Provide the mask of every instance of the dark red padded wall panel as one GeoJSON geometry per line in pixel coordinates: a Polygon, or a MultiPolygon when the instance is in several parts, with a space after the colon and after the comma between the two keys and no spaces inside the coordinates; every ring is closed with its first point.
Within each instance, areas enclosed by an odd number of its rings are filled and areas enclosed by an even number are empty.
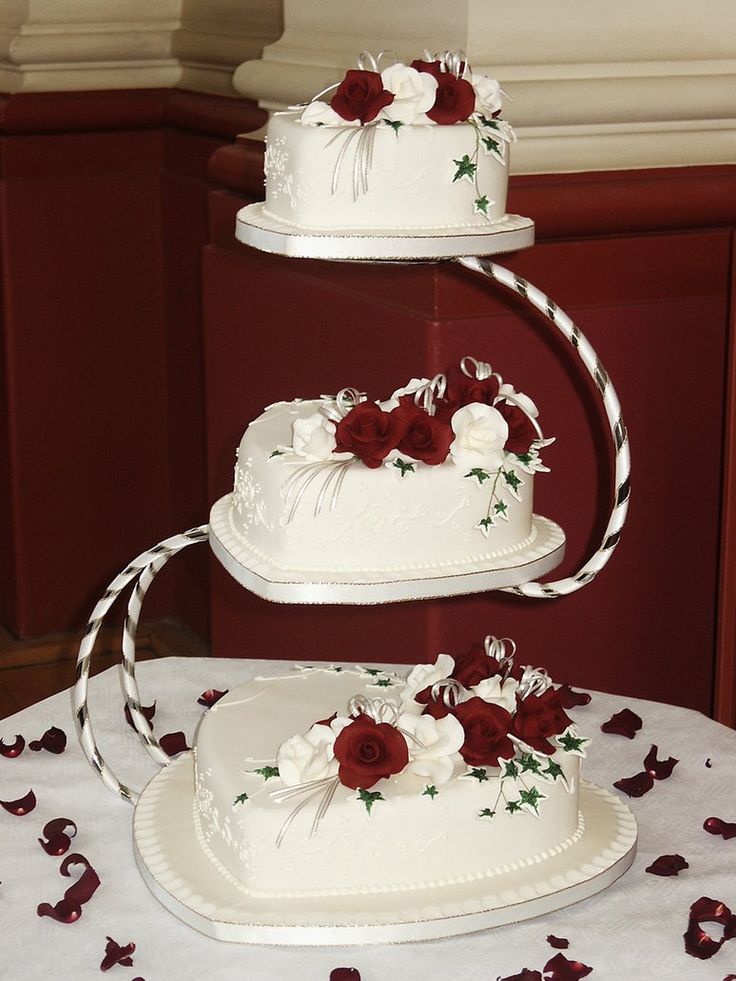
{"type": "MultiPolygon", "coordinates": [[[[631,433],[634,472],[630,522],[611,564],[591,586],[559,601],[534,602],[500,594],[374,608],[304,608],[270,605],[249,595],[218,569],[213,578],[213,642],[216,655],[421,661],[442,649],[457,650],[488,632],[515,637],[523,659],[546,664],[554,676],[590,686],[709,709],[712,688],[726,319],[729,241],[727,231],[702,232],[541,243],[532,250],[500,260],[553,296],[590,338],[617,386],[631,433]]],[[[569,553],[561,572],[570,572],[600,537],[607,516],[608,474],[607,428],[592,386],[570,350],[542,318],[501,287],[491,285],[456,266],[360,266],[290,261],[225,244],[205,254],[204,280],[210,492],[213,499],[231,487],[234,451],[246,422],[271,401],[358,385],[377,398],[416,373],[431,373],[467,353],[482,357],[539,403],[545,430],[559,438],[545,455],[553,472],[537,480],[537,510],[558,519],[569,535],[569,553]]]]}

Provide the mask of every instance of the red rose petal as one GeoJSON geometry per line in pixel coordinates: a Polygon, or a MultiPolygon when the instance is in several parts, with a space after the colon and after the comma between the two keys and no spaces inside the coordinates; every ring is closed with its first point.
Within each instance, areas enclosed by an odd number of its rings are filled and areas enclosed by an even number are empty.
{"type": "Polygon", "coordinates": [[[103,973],[115,965],[119,965],[128,967],[133,965],[133,959],[131,955],[135,952],[136,946],[133,941],[122,947],[108,935],[105,950],[105,955],[100,965],[100,969],[103,973]]]}
{"type": "Polygon", "coordinates": [[[0,806],[9,813],[15,816],[25,816],[36,808],[37,801],[32,788],[25,796],[13,801],[4,801],[0,800],[0,806]]]}
{"type": "Polygon", "coordinates": [[[59,922],[68,923],[76,922],[82,916],[82,906],[89,901],[100,884],[97,874],[85,857],[77,853],[73,853],[65,858],[61,864],[59,872],[62,876],[70,877],[70,870],[73,866],[82,865],[84,869],[79,879],[65,891],[64,897],[53,906],[48,903],[41,903],[37,908],[37,916],[42,917],[47,916],[59,922]]]}
{"type": "Polygon", "coordinates": [[[332,970],[330,974],[330,981],[361,981],[361,976],[358,970],[352,967],[340,967],[332,970]]]}
{"type": "Polygon", "coordinates": [[[29,749],[35,752],[44,750],[55,755],[63,753],[66,747],[67,739],[65,732],[59,728],[52,726],[41,736],[39,740],[29,742],[29,749]]]}
{"type": "Polygon", "coordinates": [[[553,935],[548,935],[546,939],[550,946],[556,949],[567,949],[569,946],[569,940],[563,938],[559,938],[553,935]]]}
{"type": "MultiPolygon", "coordinates": [[[[156,709],[156,701],[149,706],[141,706],[141,712],[145,719],[151,724],[155,715],[156,709]]],[[[131,713],[127,702],[124,707],[124,712],[125,720],[131,728],[135,729],[131,713]]]]}
{"type": "Polygon", "coordinates": [[[630,709],[626,708],[614,715],[606,722],[600,726],[602,732],[609,734],[617,734],[630,739],[633,739],[642,726],[642,719],[630,709]]]}
{"type": "Polygon", "coordinates": [[[558,954],[548,961],[543,970],[544,976],[544,981],[571,981],[588,976],[592,972],[592,968],[576,961],[568,960],[563,954],[558,954]]]}
{"type": "Polygon", "coordinates": [[[575,690],[565,683],[557,689],[558,695],[563,708],[568,709],[589,704],[591,701],[591,696],[589,693],[575,690]]]}
{"type": "Polygon", "coordinates": [[[654,780],[651,774],[647,771],[643,771],[632,777],[622,779],[614,783],[613,786],[629,796],[633,798],[639,798],[651,790],[654,784],[654,780]]]}
{"type": "Polygon", "coordinates": [[[688,927],[684,935],[685,949],[688,954],[699,959],[708,959],[718,952],[725,941],[736,935],[736,918],[723,902],[706,897],[702,897],[692,904],[690,910],[688,927]],[[722,935],[718,940],[702,929],[701,923],[715,923],[723,926],[722,935]]]}
{"type": "Polygon", "coordinates": [[[186,741],[185,734],[181,731],[168,733],[161,737],[159,742],[163,750],[170,756],[175,756],[190,749],[186,741]]]}
{"type": "Polygon", "coordinates": [[[43,829],[43,837],[49,840],[37,839],[48,855],[59,857],[67,852],[71,844],[71,839],[77,835],[77,826],[73,820],[61,817],[47,822],[43,829]],[[72,827],[71,834],[66,833],[66,829],[72,827]]]}
{"type": "Polygon", "coordinates": [[[678,762],[676,758],[670,757],[666,760],[661,761],[657,759],[658,749],[657,745],[653,745],[644,760],[644,766],[654,779],[661,780],[669,778],[678,762]]]}
{"type": "Polygon", "coordinates": [[[3,740],[0,739],[0,755],[6,758],[14,758],[20,755],[23,751],[25,747],[25,741],[22,735],[17,734],[13,743],[6,745],[3,740]]]}
{"type": "Polygon", "coordinates": [[[691,956],[701,959],[708,959],[718,952],[723,943],[723,939],[715,940],[702,929],[695,920],[690,920],[686,931],[683,935],[686,952],[691,956]]]}
{"type": "Polygon", "coordinates": [[[201,694],[197,700],[198,704],[210,708],[220,700],[223,696],[227,694],[229,690],[220,691],[216,689],[208,689],[201,694]]]}
{"type": "Polygon", "coordinates": [[[705,820],[703,826],[704,830],[710,834],[720,836],[725,840],[736,837],[736,822],[727,822],[717,817],[710,817],[705,820]]]}
{"type": "Polygon", "coordinates": [[[734,974],[729,974],[722,980],[725,981],[736,981],[736,975],[734,974]]]}
{"type": "Polygon", "coordinates": [[[645,870],[645,872],[662,877],[669,876],[676,876],[685,869],[689,868],[689,863],[679,854],[661,855],[649,866],[645,870]]]}
{"type": "Polygon", "coordinates": [[[521,972],[512,976],[508,976],[504,978],[497,978],[497,981],[543,981],[541,973],[536,970],[531,970],[527,968],[523,968],[521,972]]]}
{"type": "Polygon", "coordinates": [[[705,765],[706,768],[711,768],[712,766],[711,759],[709,758],[707,758],[704,765],[705,765]]]}

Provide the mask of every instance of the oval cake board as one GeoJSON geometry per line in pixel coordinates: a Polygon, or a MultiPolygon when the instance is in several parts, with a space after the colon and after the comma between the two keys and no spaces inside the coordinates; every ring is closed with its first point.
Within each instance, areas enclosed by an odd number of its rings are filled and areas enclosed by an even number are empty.
{"type": "Polygon", "coordinates": [[[273,602],[305,604],[342,604],[367,605],[468,594],[517,585],[535,580],[557,566],[564,558],[565,534],[558,525],[545,517],[533,515],[534,540],[526,548],[482,562],[466,563],[461,567],[443,566],[397,573],[352,571],[343,572],[285,571],[253,551],[234,534],[229,517],[231,495],[226,495],[213,506],[210,515],[209,541],[214,554],[236,581],[260,597],[273,602]]]}
{"type": "Polygon", "coordinates": [[[531,219],[516,215],[506,215],[503,220],[485,225],[442,228],[413,229],[401,235],[394,229],[307,230],[284,222],[267,213],[262,202],[239,209],[236,221],[236,239],[261,251],[292,257],[324,259],[334,261],[433,261],[464,256],[485,256],[520,250],[534,245],[534,224],[531,219]]]}
{"type": "Polygon", "coordinates": [[[176,759],[149,782],[136,805],[133,830],[136,859],[142,876],[155,898],[176,917],[207,936],[227,942],[272,945],[345,945],[420,941],[460,935],[538,916],[588,898],[612,884],[630,867],[636,852],[637,824],[626,805],[607,791],[581,780],[580,805],[586,832],[572,847],[546,861],[478,881],[425,891],[417,890],[348,897],[264,900],[248,896],[212,864],[199,844],[193,818],[194,790],[193,756],[190,752],[176,759]]]}

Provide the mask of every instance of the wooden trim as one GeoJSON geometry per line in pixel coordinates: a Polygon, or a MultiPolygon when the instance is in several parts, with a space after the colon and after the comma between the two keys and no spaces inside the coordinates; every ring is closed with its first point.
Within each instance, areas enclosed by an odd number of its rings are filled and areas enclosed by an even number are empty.
{"type": "Polygon", "coordinates": [[[714,697],[714,719],[736,729],[736,247],[736,236],[732,236],[732,264],[727,365],[723,479],[721,525],[721,548],[720,561],[714,697]]]}

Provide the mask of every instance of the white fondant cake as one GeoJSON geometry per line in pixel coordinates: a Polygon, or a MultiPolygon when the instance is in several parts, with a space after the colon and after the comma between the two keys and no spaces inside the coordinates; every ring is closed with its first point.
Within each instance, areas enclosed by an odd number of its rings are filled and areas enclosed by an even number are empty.
{"type": "Polygon", "coordinates": [[[585,831],[578,809],[579,759],[588,740],[576,734],[544,672],[529,668],[513,673],[505,644],[487,637],[486,644],[457,659],[441,654],[434,665],[417,665],[406,680],[375,669],[321,667],[296,669],[282,677],[258,679],[229,693],[204,716],[197,736],[195,821],[200,843],[219,871],[248,895],[277,898],[425,890],[487,877],[543,861],[574,845],[585,831]]]}
{"type": "Polygon", "coordinates": [[[266,143],[266,199],[263,214],[297,228],[333,232],[345,230],[414,230],[489,226],[505,218],[508,175],[508,146],[514,131],[500,118],[501,92],[498,82],[473,72],[461,54],[450,52],[405,64],[392,64],[380,71],[375,59],[362,55],[359,69],[347,72],[342,84],[303,107],[275,115],[269,122],[266,143]]]}
{"type": "Polygon", "coordinates": [[[533,402],[507,384],[485,364],[466,357],[460,366],[432,379],[414,379],[385,402],[371,402],[353,389],[344,389],[336,398],[276,403],[249,425],[239,446],[234,489],[226,514],[230,534],[254,559],[263,560],[280,572],[402,574],[432,570],[453,572],[513,556],[533,544],[536,534],[532,513],[534,473],[543,469],[539,450],[552,440],[543,440],[533,402]]]}

